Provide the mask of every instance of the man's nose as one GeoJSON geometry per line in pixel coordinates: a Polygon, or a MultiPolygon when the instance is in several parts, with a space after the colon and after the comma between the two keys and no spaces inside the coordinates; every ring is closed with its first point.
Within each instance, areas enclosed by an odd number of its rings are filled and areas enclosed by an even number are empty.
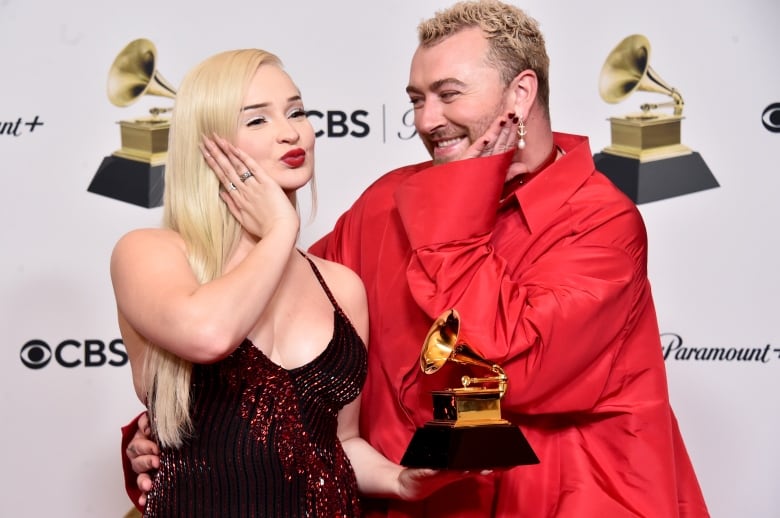
{"type": "Polygon", "coordinates": [[[415,126],[420,133],[430,133],[434,130],[443,126],[446,125],[446,119],[441,108],[440,103],[432,102],[427,102],[414,111],[415,117],[414,116],[415,126]]]}

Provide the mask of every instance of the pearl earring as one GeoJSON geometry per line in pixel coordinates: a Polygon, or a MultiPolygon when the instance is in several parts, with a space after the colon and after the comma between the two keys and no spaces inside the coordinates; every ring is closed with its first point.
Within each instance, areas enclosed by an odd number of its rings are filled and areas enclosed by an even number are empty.
{"type": "Polygon", "coordinates": [[[517,132],[519,139],[517,143],[518,148],[522,150],[526,147],[526,142],[524,137],[527,135],[527,132],[523,117],[520,115],[518,125],[517,132]]]}

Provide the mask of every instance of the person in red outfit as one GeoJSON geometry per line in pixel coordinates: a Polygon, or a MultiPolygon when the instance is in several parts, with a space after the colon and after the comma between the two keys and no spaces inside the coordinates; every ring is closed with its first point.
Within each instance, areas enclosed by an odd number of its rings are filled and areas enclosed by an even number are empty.
{"type": "MultiPolygon", "coordinates": [[[[390,460],[399,462],[416,428],[432,418],[430,390],[458,385],[456,369],[428,377],[419,369],[419,348],[434,319],[451,307],[461,315],[460,333],[481,355],[505,368],[510,383],[502,404],[503,417],[521,428],[541,462],[457,482],[418,502],[367,500],[368,516],[411,517],[703,517],[710,516],[670,405],[658,326],[647,271],[647,233],[636,206],[595,169],[587,137],[552,132],[549,114],[548,58],[538,24],[519,9],[497,1],[461,1],[419,25],[419,45],[413,57],[407,90],[414,108],[415,126],[433,160],[391,171],[373,183],[310,252],[348,266],[362,278],[367,290],[370,319],[370,348],[360,424],[361,436],[390,460]],[[519,133],[516,151],[479,158],[471,152],[494,121],[509,113],[519,133]]],[[[153,446],[138,435],[130,458],[137,473],[153,462],[153,446]]]]}

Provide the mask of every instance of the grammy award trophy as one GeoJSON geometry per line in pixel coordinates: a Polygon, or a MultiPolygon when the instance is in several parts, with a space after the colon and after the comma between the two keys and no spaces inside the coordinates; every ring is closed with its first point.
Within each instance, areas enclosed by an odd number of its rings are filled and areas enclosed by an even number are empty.
{"type": "MultiPolygon", "coordinates": [[[[161,206],[164,187],[164,167],[167,154],[168,137],[170,120],[164,115],[171,108],[151,108],[149,116],[120,121],[121,149],[104,158],[87,191],[149,208],[161,206]]],[[[156,48],[150,40],[138,39],[129,43],[116,57],[109,71],[108,84],[108,96],[112,104],[121,107],[131,104],[144,95],[152,95],[175,98],[175,91],[156,70],[156,48]]]]}
{"type": "Polygon", "coordinates": [[[519,428],[501,417],[500,401],[507,389],[508,379],[502,368],[485,360],[470,345],[458,341],[460,318],[456,309],[450,309],[439,316],[432,326],[424,342],[420,358],[421,369],[426,374],[433,374],[448,362],[486,369],[490,374],[485,377],[473,377],[464,375],[461,379],[462,387],[433,391],[433,419],[417,429],[401,461],[403,467],[468,470],[501,468],[539,463],[539,460],[519,428]]]}
{"type": "Polygon", "coordinates": [[[652,92],[669,96],[671,101],[660,103],[645,103],[640,106],[641,112],[610,118],[612,144],[593,156],[596,168],[610,178],[615,185],[637,203],[649,202],[720,186],[700,155],[681,143],[681,125],[684,102],[679,91],[665,83],[649,64],[650,54],[650,43],[645,36],[637,34],[625,38],[611,51],[602,68],[599,80],[599,89],[602,99],[609,103],[617,103],[636,91],[652,92]],[[658,112],[658,108],[672,107],[673,113],[658,112]]]}

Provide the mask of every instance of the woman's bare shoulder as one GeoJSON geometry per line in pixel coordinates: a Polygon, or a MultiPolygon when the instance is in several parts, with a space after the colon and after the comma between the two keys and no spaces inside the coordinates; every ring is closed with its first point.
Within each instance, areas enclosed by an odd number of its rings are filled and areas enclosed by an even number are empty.
{"type": "Polygon", "coordinates": [[[130,231],[121,236],[114,247],[114,253],[125,253],[144,252],[148,250],[158,250],[173,247],[182,250],[186,249],[184,242],[180,235],[176,232],[172,230],[163,228],[138,228],[130,231]]]}
{"type": "Polygon", "coordinates": [[[344,288],[349,290],[356,289],[363,291],[364,287],[362,280],[354,271],[344,265],[315,256],[309,253],[307,257],[311,259],[323,275],[330,288],[336,293],[339,287],[344,286],[344,288]],[[330,286],[332,283],[336,283],[338,286],[330,286]]]}
{"type": "Polygon", "coordinates": [[[368,321],[367,304],[367,297],[364,284],[359,276],[354,271],[343,265],[312,255],[306,254],[315,264],[324,278],[326,283],[341,307],[347,314],[361,334],[368,321]]]}

